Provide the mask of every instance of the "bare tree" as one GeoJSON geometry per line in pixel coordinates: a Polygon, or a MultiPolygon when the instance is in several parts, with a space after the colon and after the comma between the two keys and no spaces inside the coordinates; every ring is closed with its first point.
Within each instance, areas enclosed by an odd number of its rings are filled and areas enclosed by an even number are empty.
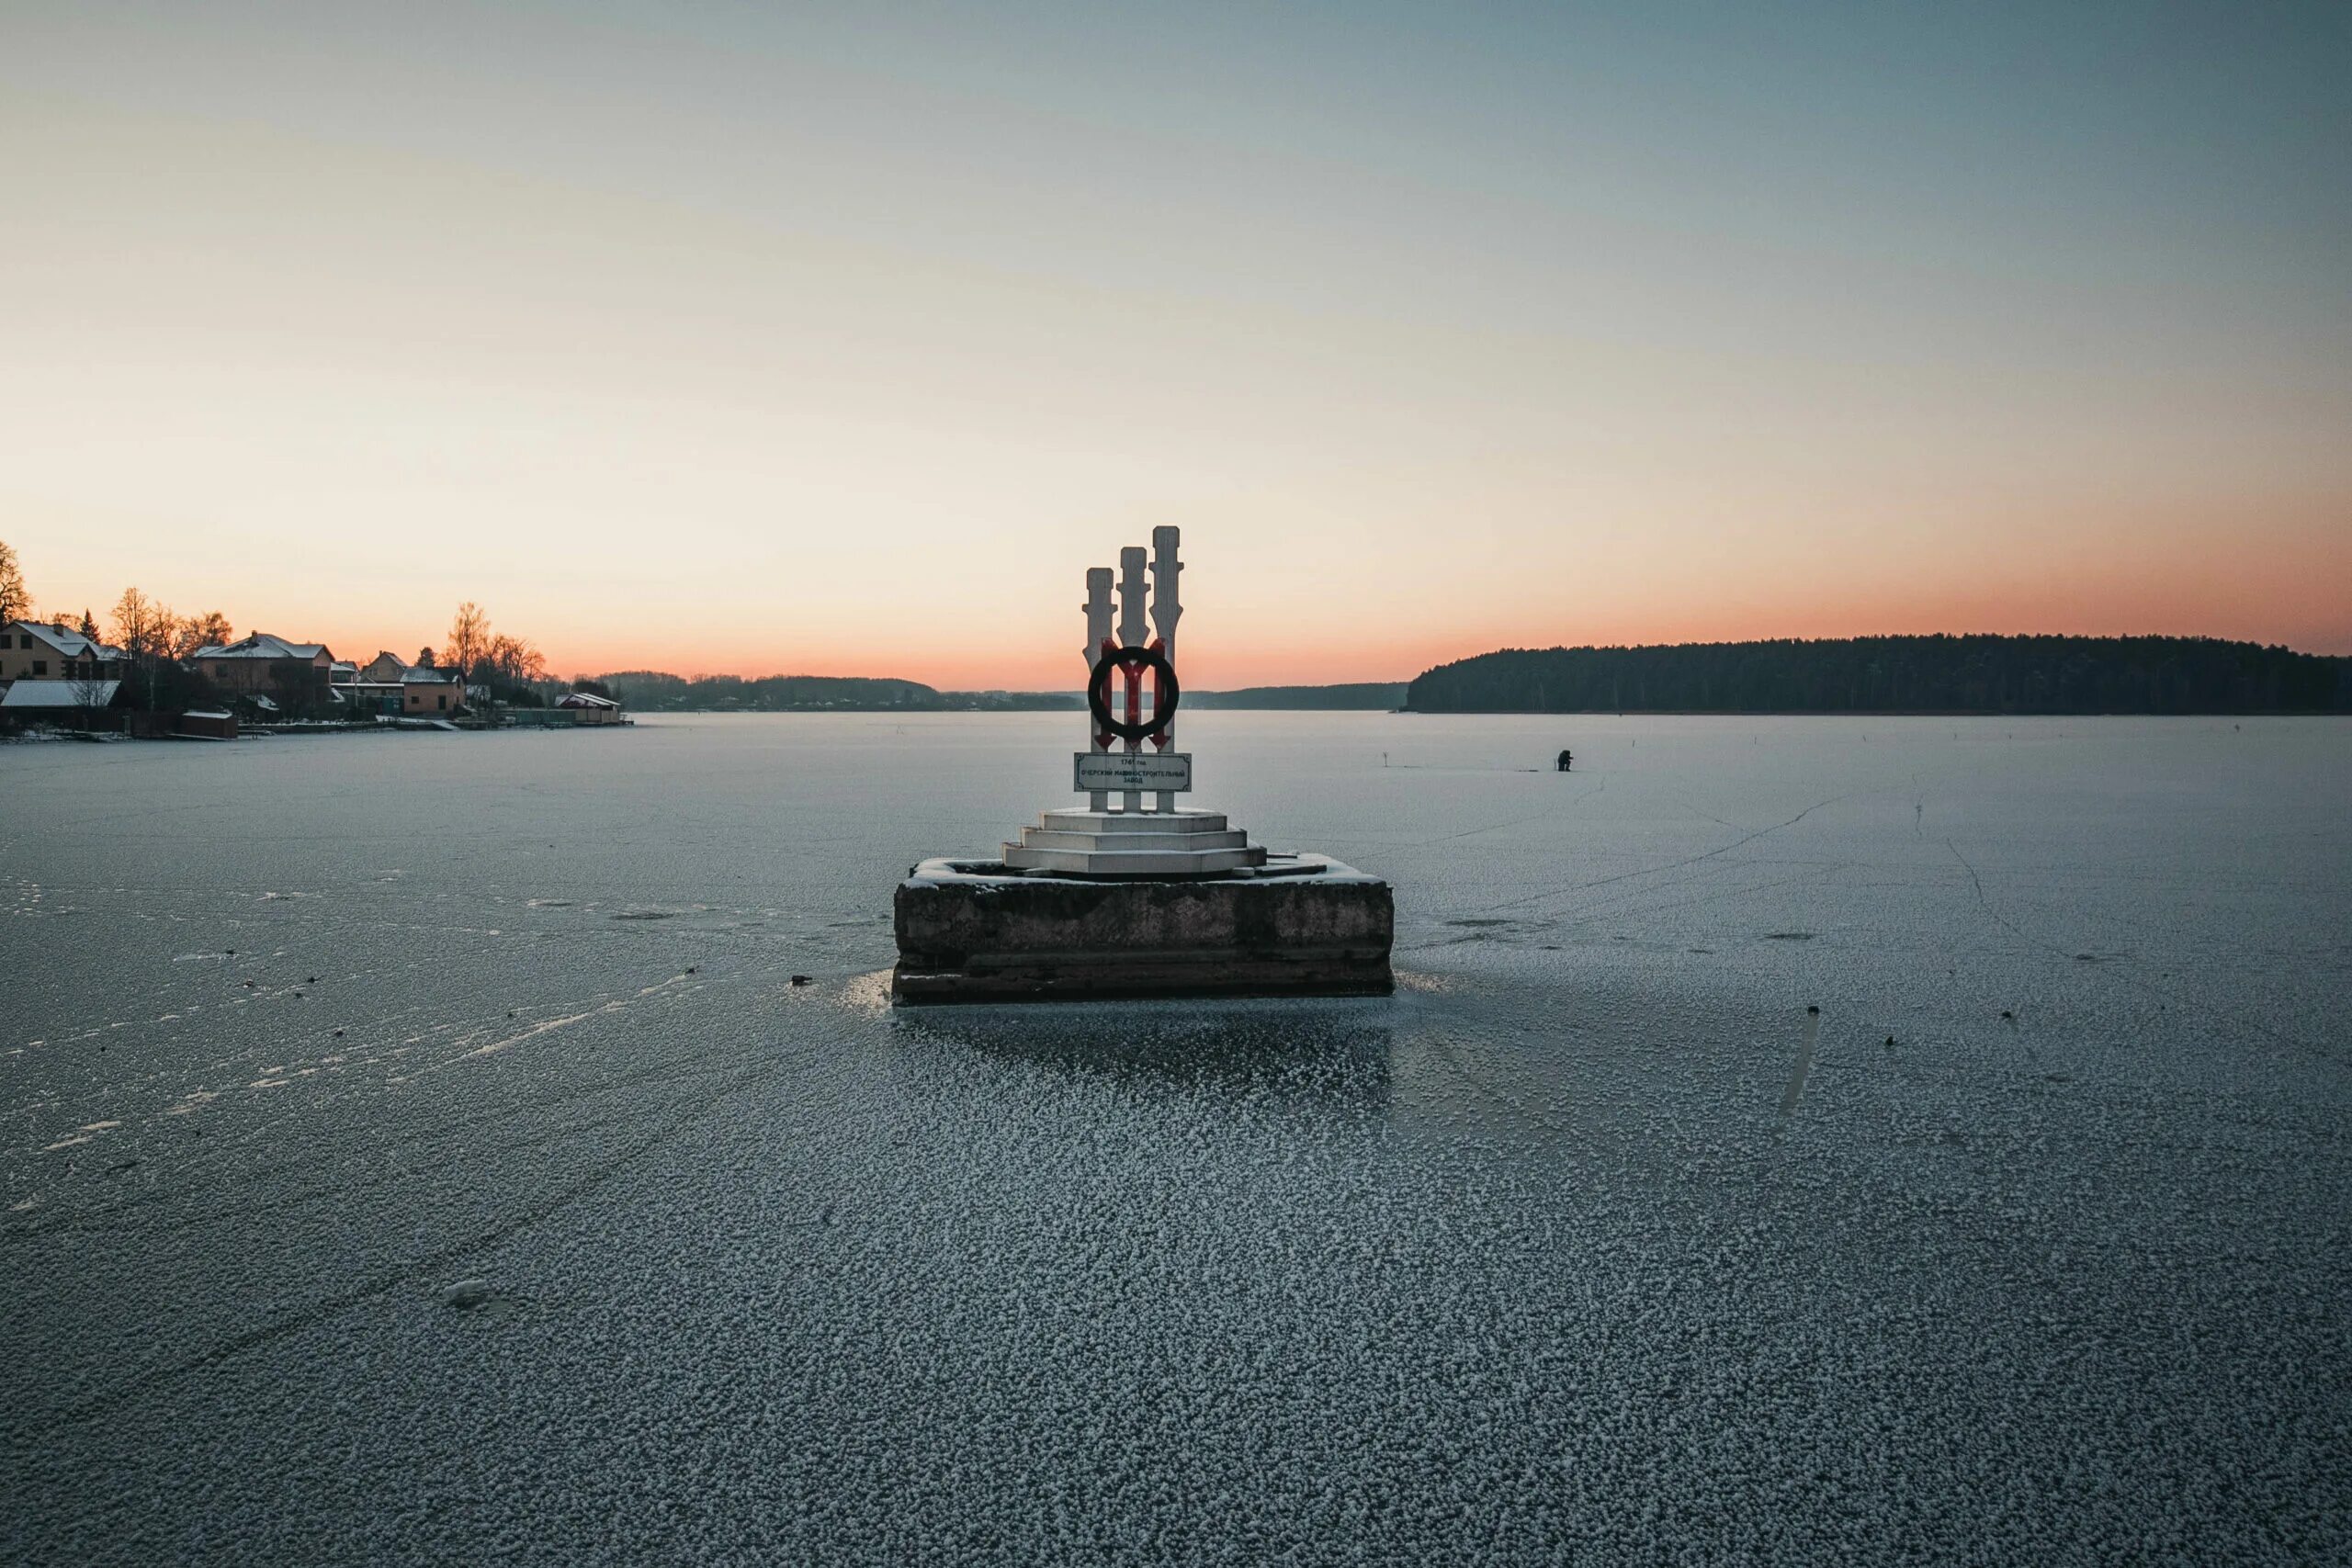
{"type": "Polygon", "coordinates": [[[0,541],[0,625],[30,616],[32,606],[16,552],[6,541],[0,541]]]}
{"type": "Polygon", "coordinates": [[[222,613],[215,611],[201,616],[193,615],[180,618],[175,626],[171,651],[174,657],[185,660],[204,647],[225,644],[232,640],[232,626],[222,613]]]}
{"type": "Polygon", "coordinates": [[[167,655],[177,626],[168,606],[149,598],[134,586],[126,589],[111,613],[118,641],[132,658],[154,659],[167,655]]]}
{"type": "Polygon", "coordinates": [[[469,679],[490,652],[491,642],[490,621],[486,613],[474,602],[469,601],[460,605],[453,620],[445,654],[446,663],[456,670],[461,679],[469,679]]]}
{"type": "Polygon", "coordinates": [[[99,679],[96,673],[99,665],[93,649],[90,658],[77,666],[84,672],[75,674],[68,682],[68,695],[80,716],[80,728],[86,731],[91,728],[91,716],[107,705],[119,682],[99,679]]]}
{"type": "Polygon", "coordinates": [[[548,667],[544,657],[529,641],[501,634],[491,640],[486,660],[497,676],[516,683],[548,679],[548,667]]]}
{"type": "Polygon", "coordinates": [[[149,706],[153,708],[157,686],[157,665],[169,655],[176,623],[168,606],[148,598],[134,586],[125,589],[112,614],[119,640],[134,664],[146,667],[149,706]]]}

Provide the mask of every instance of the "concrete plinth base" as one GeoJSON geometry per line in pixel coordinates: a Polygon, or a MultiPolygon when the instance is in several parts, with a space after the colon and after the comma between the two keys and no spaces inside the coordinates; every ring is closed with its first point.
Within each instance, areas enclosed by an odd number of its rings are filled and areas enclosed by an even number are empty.
{"type": "Polygon", "coordinates": [[[893,998],[909,1003],[1113,997],[1183,997],[1386,994],[1394,987],[1389,961],[1394,904],[1387,884],[1320,855],[1270,857],[1263,867],[1215,877],[1116,881],[1016,870],[1001,863],[936,859],[921,863],[897,890],[894,906],[899,959],[893,974],[893,998]]]}

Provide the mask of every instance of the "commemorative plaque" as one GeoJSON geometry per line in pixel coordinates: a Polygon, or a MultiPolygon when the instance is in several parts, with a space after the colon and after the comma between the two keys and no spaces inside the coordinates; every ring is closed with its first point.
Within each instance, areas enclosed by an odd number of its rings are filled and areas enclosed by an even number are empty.
{"type": "Polygon", "coordinates": [[[1074,789],[1079,792],[1138,792],[1180,793],[1192,790],[1192,758],[1188,753],[1117,752],[1108,753],[1078,753],[1074,756],[1074,789]]]}

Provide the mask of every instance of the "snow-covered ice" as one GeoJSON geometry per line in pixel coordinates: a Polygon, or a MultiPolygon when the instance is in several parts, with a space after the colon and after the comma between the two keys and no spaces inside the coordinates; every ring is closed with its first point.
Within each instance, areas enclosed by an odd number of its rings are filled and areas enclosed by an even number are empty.
{"type": "Polygon", "coordinates": [[[1066,792],[1069,716],[674,717],[623,732],[0,750],[0,1561],[956,1562],[2338,1562],[2352,1560],[2351,724],[2341,720],[1459,718],[1208,712],[1188,720],[1202,795],[1277,848],[1329,852],[1396,885],[1400,993],[1388,1000],[889,1010],[890,887],[921,858],[983,852],[1066,792]]]}

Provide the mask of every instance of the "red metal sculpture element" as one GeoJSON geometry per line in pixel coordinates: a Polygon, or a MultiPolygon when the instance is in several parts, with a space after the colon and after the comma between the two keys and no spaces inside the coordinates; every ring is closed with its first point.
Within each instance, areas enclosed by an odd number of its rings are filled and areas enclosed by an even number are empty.
{"type": "Polygon", "coordinates": [[[1148,739],[1163,749],[1167,743],[1165,731],[1174,716],[1181,698],[1181,689],[1171,664],[1157,638],[1147,647],[1122,646],[1106,637],[1093,670],[1086,696],[1101,744],[1107,747],[1114,739],[1135,742],[1148,739]],[[1125,718],[1114,718],[1110,705],[1110,682],[1114,671],[1124,678],[1125,718]],[[1142,715],[1142,678],[1147,671],[1153,677],[1153,716],[1147,721],[1142,715]]]}

